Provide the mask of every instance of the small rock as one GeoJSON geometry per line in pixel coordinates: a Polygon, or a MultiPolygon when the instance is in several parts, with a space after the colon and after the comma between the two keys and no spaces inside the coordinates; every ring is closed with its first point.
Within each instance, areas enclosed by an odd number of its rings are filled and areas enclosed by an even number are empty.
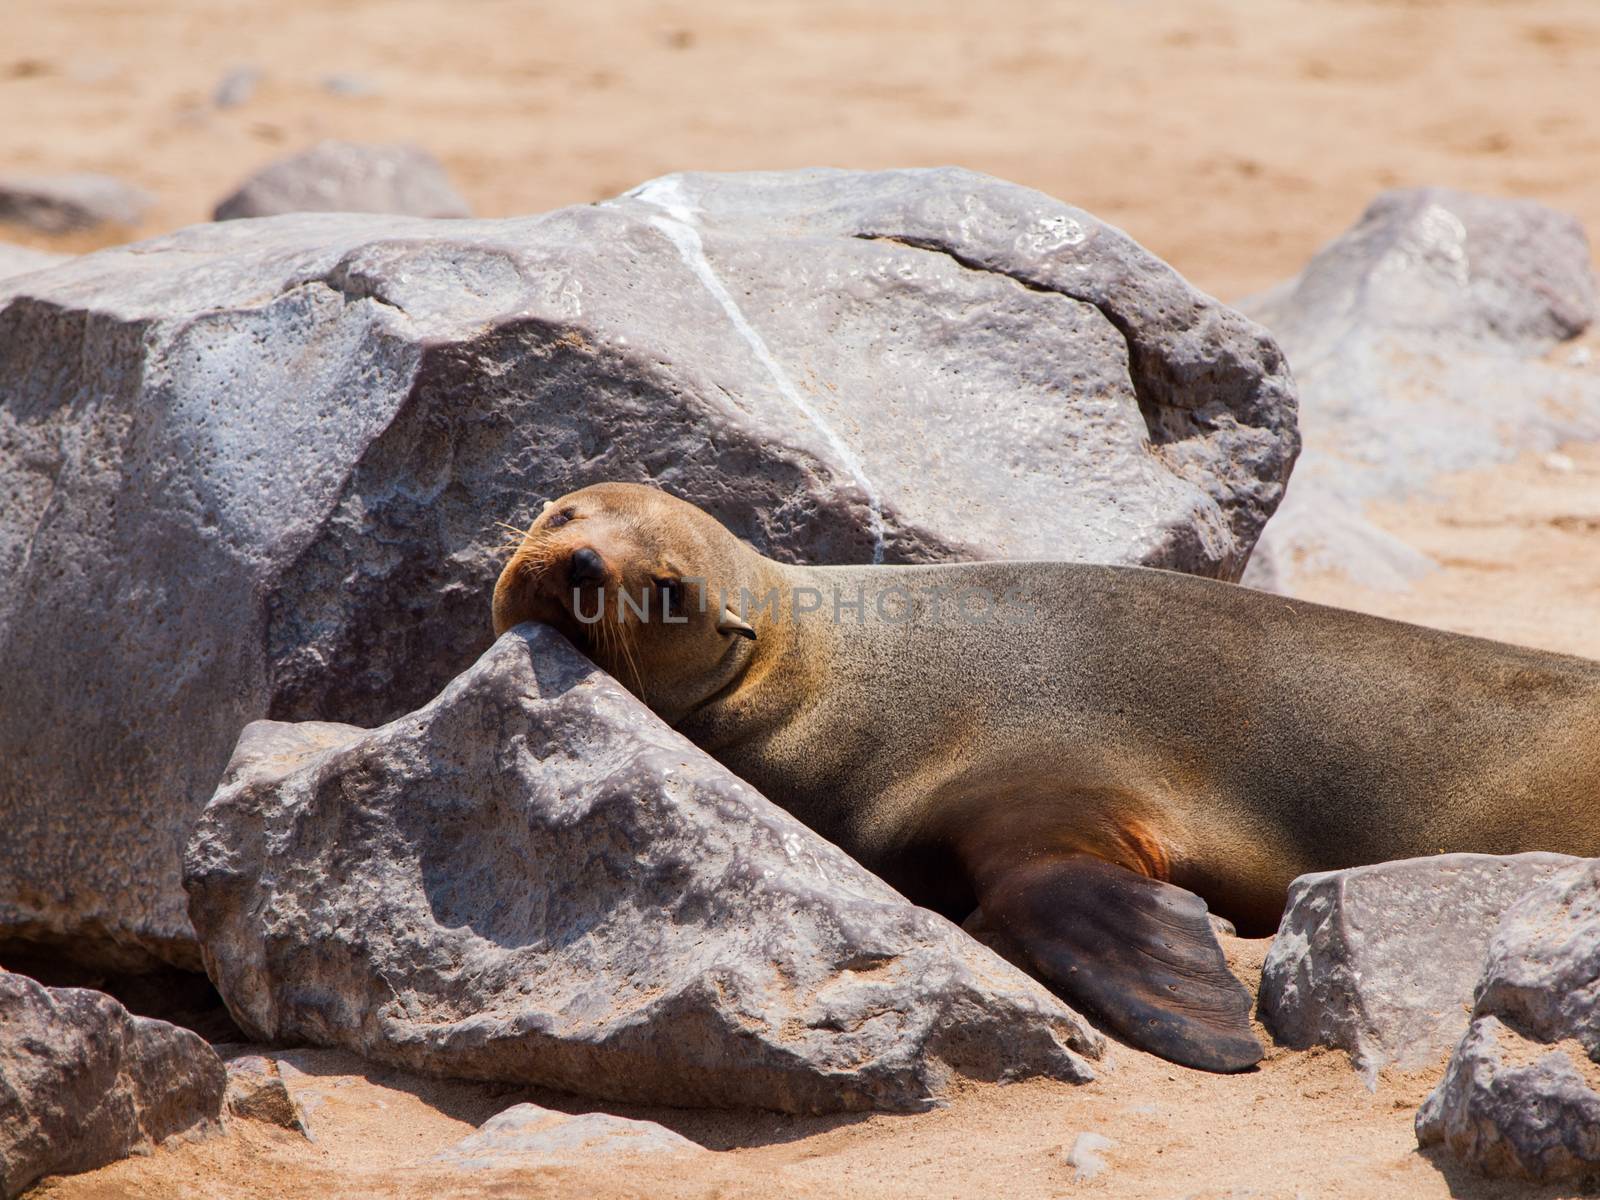
{"type": "Polygon", "coordinates": [[[486,1121],[477,1132],[426,1160],[430,1163],[468,1170],[488,1170],[580,1165],[604,1158],[643,1155],[684,1157],[710,1154],[703,1147],[654,1122],[625,1119],[601,1112],[574,1116],[526,1103],[513,1106],[486,1121]]]}
{"type": "Polygon", "coordinates": [[[87,989],[46,987],[23,975],[0,971],[0,1200],[19,1196],[44,1175],[89,1171],[179,1135],[204,1136],[218,1131],[227,1077],[221,1061],[208,1044],[196,1034],[160,1021],[134,1016],[108,995],[87,989]]]}
{"type": "Polygon", "coordinates": [[[1573,458],[1563,453],[1550,453],[1543,458],[1542,464],[1545,469],[1554,473],[1565,474],[1573,473],[1577,467],[1573,458]]]}
{"type": "Polygon", "coordinates": [[[215,208],[214,218],[219,221],[303,212],[367,212],[441,218],[463,218],[471,215],[467,203],[454,189],[437,159],[419,147],[402,144],[366,144],[327,141],[261,169],[215,208]]]}
{"type": "Polygon", "coordinates": [[[322,88],[332,94],[353,98],[361,98],[377,95],[380,89],[368,79],[355,75],[338,73],[325,76],[321,82],[322,88]]]}
{"type": "Polygon", "coordinates": [[[289,1091],[276,1062],[263,1056],[247,1055],[227,1061],[227,1110],[235,1117],[266,1122],[301,1133],[310,1140],[314,1140],[306,1115],[289,1091]]]}
{"type": "Polygon", "coordinates": [[[149,194],[110,176],[90,173],[36,176],[0,175],[0,222],[13,222],[44,233],[58,234],[91,229],[106,224],[137,225],[153,202],[149,194]]]}
{"type": "Polygon", "coordinates": [[[1593,361],[1593,354],[1591,348],[1587,346],[1580,346],[1573,349],[1568,357],[1568,365],[1578,368],[1588,367],[1593,361]]]}
{"type": "Polygon", "coordinates": [[[1074,1169],[1074,1182],[1084,1182],[1092,1180],[1101,1174],[1108,1166],[1100,1152],[1115,1148],[1116,1142],[1095,1132],[1084,1132],[1077,1136],[1065,1157],[1066,1164],[1074,1169]]]}
{"type": "Polygon", "coordinates": [[[186,858],[185,886],[209,976],[251,1039],[343,1047],[422,1074],[547,1086],[605,1099],[686,1106],[765,1108],[797,1113],[929,1107],[963,1077],[1002,1081],[1031,1077],[1086,1081],[1104,1038],[1042,987],[927,910],[916,907],[682,738],[551,629],[530,623],[508,633],[427,707],[378,729],[257,722],[247,727],[215,797],[198,821],[186,858]]]}
{"type": "Polygon", "coordinates": [[[228,71],[218,83],[213,92],[212,101],[215,107],[223,109],[241,106],[249,101],[255,94],[263,77],[262,70],[253,66],[241,66],[228,71]]]}
{"type": "Polygon", "coordinates": [[[1563,855],[1531,853],[1505,857],[1453,853],[1302,876],[1292,882],[1280,927],[1264,962],[1259,998],[1260,1018],[1280,1043],[1299,1048],[1322,1045],[1344,1048],[1371,1087],[1386,1064],[1408,1069],[1429,1065],[1460,1038],[1488,944],[1502,913],[1541,883],[1580,860],[1563,855]]]}

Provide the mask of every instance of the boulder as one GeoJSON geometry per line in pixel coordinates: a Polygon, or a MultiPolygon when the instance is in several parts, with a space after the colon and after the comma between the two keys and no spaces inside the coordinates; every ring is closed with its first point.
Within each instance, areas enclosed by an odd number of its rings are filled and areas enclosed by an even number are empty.
{"type": "Polygon", "coordinates": [[[70,256],[7,243],[0,243],[0,279],[42,269],[68,261],[70,256]]]}
{"type": "Polygon", "coordinates": [[[1600,375],[1550,351],[1584,331],[1596,318],[1596,287],[1587,240],[1576,220],[1529,201],[1500,199],[1440,188],[1386,191],[1374,201],[1353,228],[1319,252],[1299,276],[1240,307],[1270,328],[1290,360],[1299,388],[1305,449],[1287,497],[1266,531],[1245,582],[1293,593],[1296,573],[1339,571],[1365,587],[1402,588],[1434,565],[1426,556],[1378,529],[1363,514],[1368,502],[1422,493],[1437,474],[1491,464],[1571,440],[1600,438],[1600,375]]]}
{"type": "Polygon", "coordinates": [[[1471,1026],[1454,1051],[1444,1078],[1420,1108],[1416,1121],[1419,1145],[1434,1147],[1484,1173],[1537,1181],[1600,1179],[1600,860],[1584,860],[1548,878],[1506,911],[1490,941],[1475,994],[1471,1026]]]}
{"type": "Polygon", "coordinates": [[[91,229],[108,224],[132,226],[140,222],[153,202],[150,194],[110,176],[90,172],[53,175],[0,175],[0,222],[11,222],[43,233],[58,234],[91,229]]]}
{"type": "Polygon", "coordinates": [[[1281,923],[1264,963],[1259,994],[1259,1017],[1279,1042],[1299,1049],[1321,1044],[1347,1050],[1371,1087],[1382,1067],[1413,1069],[1434,1065],[1462,1036],[1487,947],[1503,912],[1550,877],[1581,860],[1558,854],[1534,853],[1506,856],[1456,853],[1302,876],[1292,882],[1281,923]]]}
{"type": "Polygon", "coordinates": [[[464,218],[471,215],[469,205],[452,186],[441,163],[429,152],[410,144],[364,144],[328,140],[262,168],[216,206],[213,219],[220,221],[304,212],[343,212],[389,214],[436,218],[464,218]]]}
{"type": "Polygon", "coordinates": [[[163,1022],[134,1016],[109,996],[86,989],[46,987],[25,976],[0,971],[0,1200],[16,1197],[45,1175],[89,1171],[179,1135],[202,1136],[219,1130],[226,1075],[219,1057],[199,1035],[163,1022]]]}
{"type": "Polygon", "coordinates": [[[679,736],[550,628],[527,624],[508,633],[427,707],[378,729],[250,725],[187,851],[185,884],[209,975],[251,1039],[338,1047],[421,1074],[546,1086],[601,1099],[684,1106],[752,1107],[799,1113],[927,1107],[959,1078],[1087,1080],[1104,1040],[1047,991],[933,913],[915,906],[679,736]]]}
{"type": "Polygon", "coordinates": [[[182,843],[247,721],[323,717],[376,725],[420,706],[486,649],[502,521],[526,523],[546,498],[603,479],[656,483],[702,506],[764,552],[787,561],[844,562],[1053,557],[1143,563],[1232,578],[1279,495],[1296,447],[1293,393],[1271,340],[1107,225],[1037,193],[964,171],[812,172],[671,178],[614,201],[514,221],[438,221],[317,213],[201,226],[137,246],[103,251],[0,287],[0,679],[0,805],[12,827],[0,844],[0,933],[106,960],[122,955],[198,965],[178,879],[182,843]]]}
{"type": "Polygon", "coordinates": [[[684,1158],[710,1154],[704,1148],[654,1122],[626,1119],[603,1113],[568,1115],[527,1102],[510,1107],[483,1123],[475,1133],[427,1159],[425,1164],[463,1170],[504,1170],[588,1165],[602,1159],[626,1158],[641,1155],[684,1158]]]}

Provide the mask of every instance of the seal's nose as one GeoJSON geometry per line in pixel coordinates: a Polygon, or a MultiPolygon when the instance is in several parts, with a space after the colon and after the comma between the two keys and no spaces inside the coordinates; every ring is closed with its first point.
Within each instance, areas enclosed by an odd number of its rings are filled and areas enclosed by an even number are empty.
{"type": "Polygon", "coordinates": [[[571,552],[568,568],[569,582],[574,587],[602,580],[604,576],[604,561],[596,551],[589,547],[581,547],[571,552]]]}

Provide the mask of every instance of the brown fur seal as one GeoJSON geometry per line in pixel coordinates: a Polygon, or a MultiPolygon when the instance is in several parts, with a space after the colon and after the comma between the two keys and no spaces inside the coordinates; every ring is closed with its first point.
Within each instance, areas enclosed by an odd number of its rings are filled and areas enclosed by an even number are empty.
{"type": "Polygon", "coordinates": [[[1207,901],[1248,935],[1274,929],[1291,879],[1306,872],[1447,851],[1600,853],[1600,664],[1304,603],[1164,570],[1039,562],[827,568],[786,565],[764,558],[699,509],[651,488],[607,483],[550,503],[523,539],[494,591],[496,633],[528,619],[551,622],[699,746],[917,901],[959,920],[977,906],[1020,947],[1039,978],[1136,1045],[1188,1065],[1228,1072],[1259,1060],[1246,991],[1228,971],[1206,915],[1207,901]]]}

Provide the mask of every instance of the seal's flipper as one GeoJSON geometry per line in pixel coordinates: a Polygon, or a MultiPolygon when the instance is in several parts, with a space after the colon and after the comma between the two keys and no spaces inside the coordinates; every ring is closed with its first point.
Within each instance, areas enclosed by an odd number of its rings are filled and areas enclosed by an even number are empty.
{"type": "Polygon", "coordinates": [[[976,881],[985,921],[1017,943],[1041,980],[1135,1046],[1182,1065],[1218,1072],[1241,1072],[1259,1061],[1264,1051],[1250,1028],[1250,994],[1228,969],[1208,916],[1205,902],[1192,893],[1085,854],[1061,854],[1017,862],[976,881]]]}

